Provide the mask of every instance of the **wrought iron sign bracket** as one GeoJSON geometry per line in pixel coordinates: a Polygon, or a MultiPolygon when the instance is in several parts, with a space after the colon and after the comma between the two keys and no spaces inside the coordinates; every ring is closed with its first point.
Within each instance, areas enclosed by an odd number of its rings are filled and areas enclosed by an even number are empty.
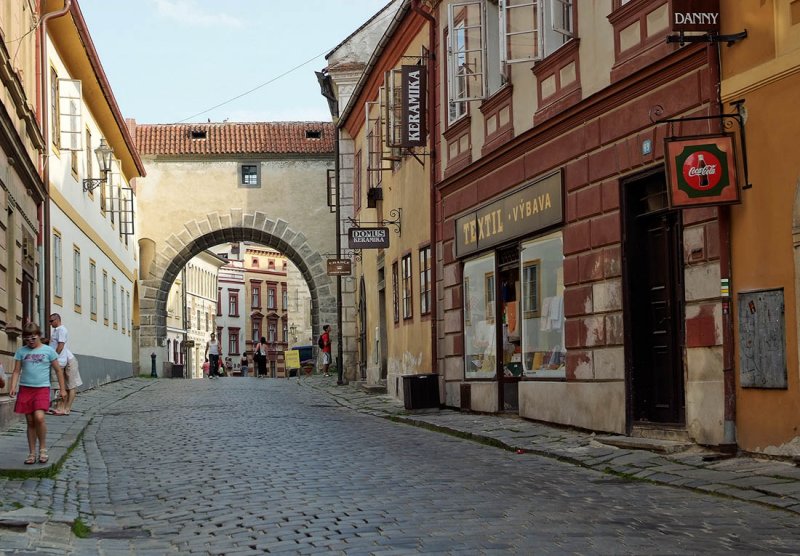
{"type": "Polygon", "coordinates": [[[728,47],[732,46],[737,42],[747,37],[748,33],[746,29],[738,33],[727,35],[710,34],[702,35],[691,35],[687,36],[682,32],[677,35],[669,35],[665,38],[667,43],[678,43],[681,47],[688,43],[699,43],[703,42],[712,43],[727,43],[728,47]]]}
{"type": "Polygon", "coordinates": [[[734,121],[738,124],[741,140],[742,162],[742,167],[744,175],[744,185],[742,185],[742,190],[753,188],[749,180],[747,149],[746,143],[745,120],[746,113],[744,106],[744,100],[738,100],[730,103],[736,110],[736,113],[728,114],[724,113],[715,115],[659,119],[654,119],[653,116],[659,116],[663,111],[663,106],[659,105],[654,106],[650,111],[650,120],[655,124],[665,124],[680,123],[690,121],[715,120],[719,120],[724,128],[729,129],[732,127],[734,121]]]}
{"type": "Polygon", "coordinates": [[[359,227],[366,224],[381,226],[393,226],[396,234],[401,235],[401,228],[402,208],[398,208],[389,210],[389,216],[393,220],[388,220],[384,219],[379,221],[360,221],[348,216],[347,219],[352,226],[359,227]]]}

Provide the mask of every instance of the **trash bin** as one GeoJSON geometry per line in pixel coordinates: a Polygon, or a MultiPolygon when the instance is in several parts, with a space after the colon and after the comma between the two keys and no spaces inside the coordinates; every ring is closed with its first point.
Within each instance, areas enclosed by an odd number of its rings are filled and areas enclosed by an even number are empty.
{"type": "Polygon", "coordinates": [[[171,374],[171,378],[184,378],[184,365],[180,364],[174,364],[172,365],[171,374]]]}
{"type": "Polygon", "coordinates": [[[440,408],[439,389],[439,374],[431,374],[403,375],[403,382],[404,405],[406,409],[412,410],[417,409],[440,408]]]}

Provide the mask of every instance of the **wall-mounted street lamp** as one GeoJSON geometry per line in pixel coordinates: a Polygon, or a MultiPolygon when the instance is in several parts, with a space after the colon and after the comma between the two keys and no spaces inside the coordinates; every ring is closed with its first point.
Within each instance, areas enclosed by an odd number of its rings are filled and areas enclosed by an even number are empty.
{"type": "Polygon", "coordinates": [[[100,144],[94,151],[102,174],[102,178],[87,178],[83,180],[83,191],[86,192],[92,191],[96,188],[106,183],[108,175],[111,169],[111,163],[113,156],[113,151],[110,146],[106,143],[105,139],[101,138],[100,144]]]}
{"type": "Polygon", "coordinates": [[[297,327],[295,323],[291,324],[289,328],[289,332],[292,338],[294,344],[297,340],[297,327]]]}

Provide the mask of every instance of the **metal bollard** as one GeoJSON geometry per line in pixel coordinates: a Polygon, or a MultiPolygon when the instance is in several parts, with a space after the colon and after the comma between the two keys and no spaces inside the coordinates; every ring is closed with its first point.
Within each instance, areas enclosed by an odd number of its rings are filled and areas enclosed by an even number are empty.
{"type": "Polygon", "coordinates": [[[156,353],[154,352],[152,353],[151,354],[151,378],[158,378],[157,372],[156,369],[156,353]]]}

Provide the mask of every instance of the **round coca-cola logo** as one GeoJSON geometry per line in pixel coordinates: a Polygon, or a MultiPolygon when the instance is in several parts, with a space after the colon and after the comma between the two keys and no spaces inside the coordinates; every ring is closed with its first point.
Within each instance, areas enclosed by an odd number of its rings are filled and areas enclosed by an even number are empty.
{"type": "Polygon", "coordinates": [[[683,163],[682,172],[684,183],[696,191],[706,191],[715,188],[719,183],[722,178],[722,166],[720,160],[714,153],[707,150],[698,150],[687,156],[683,163]]]}

